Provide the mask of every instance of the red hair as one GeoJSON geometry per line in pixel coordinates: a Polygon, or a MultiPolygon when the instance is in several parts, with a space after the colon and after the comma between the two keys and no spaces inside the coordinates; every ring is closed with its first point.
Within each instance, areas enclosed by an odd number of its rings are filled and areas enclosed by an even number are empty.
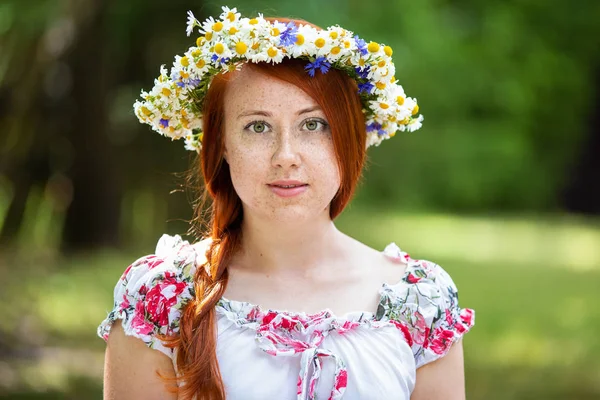
{"type": "MultiPolygon", "coordinates": [[[[195,396],[200,400],[225,400],[225,393],[216,355],[217,336],[215,306],[225,291],[228,279],[227,265],[241,242],[242,204],[233,187],[228,164],[224,159],[224,97],[229,74],[221,74],[214,77],[203,103],[203,137],[199,169],[204,181],[204,196],[212,201],[209,230],[200,236],[212,239],[206,254],[208,261],[197,269],[195,280],[196,297],[186,307],[181,317],[179,336],[164,338],[168,346],[177,349],[178,390],[181,399],[191,399],[195,396]]],[[[250,68],[298,87],[310,96],[322,109],[329,123],[341,179],[340,187],[330,204],[330,216],[332,220],[339,215],[351,198],[360,178],[366,155],[366,130],[364,116],[356,82],[342,71],[332,69],[326,74],[316,73],[314,77],[309,77],[304,69],[307,61],[295,59],[286,59],[281,64],[251,63],[244,64],[243,68],[250,68]]],[[[195,206],[194,224],[198,227],[203,219],[203,201],[195,206]]],[[[297,23],[308,24],[304,21],[277,18],[281,22],[293,21],[297,23]]]]}

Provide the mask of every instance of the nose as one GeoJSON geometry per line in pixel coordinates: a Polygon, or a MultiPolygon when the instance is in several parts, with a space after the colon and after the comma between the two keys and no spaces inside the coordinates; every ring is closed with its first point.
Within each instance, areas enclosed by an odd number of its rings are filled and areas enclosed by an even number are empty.
{"type": "Polygon", "coordinates": [[[285,168],[298,167],[301,162],[301,158],[298,146],[297,139],[290,130],[284,130],[277,138],[274,151],[272,157],[272,164],[274,167],[285,168]]]}

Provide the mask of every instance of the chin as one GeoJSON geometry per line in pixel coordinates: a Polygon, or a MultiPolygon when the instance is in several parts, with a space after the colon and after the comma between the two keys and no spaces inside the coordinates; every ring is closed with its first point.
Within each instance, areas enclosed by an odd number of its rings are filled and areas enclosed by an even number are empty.
{"type": "Polygon", "coordinates": [[[253,208],[249,210],[259,216],[261,219],[270,220],[277,223],[282,223],[297,224],[312,221],[321,218],[325,215],[329,216],[329,208],[327,204],[322,207],[309,207],[305,204],[296,204],[292,205],[282,205],[276,206],[274,205],[268,208],[253,208]]]}

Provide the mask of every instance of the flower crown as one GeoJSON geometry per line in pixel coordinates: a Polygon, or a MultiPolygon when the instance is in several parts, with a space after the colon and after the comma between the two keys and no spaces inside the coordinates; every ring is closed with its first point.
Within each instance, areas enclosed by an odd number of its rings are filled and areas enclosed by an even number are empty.
{"type": "Polygon", "coordinates": [[[236,8],[230,9],[224,6],[219,21],[211,17],[201,24],[189,10],[186,30],[188,37],[197,26],[201,35],[196,41],[196,45],[189,48],[182,57],[177,54],[169,75],[163,64],[151,92],[141,91],[142,101],[136,101],[134,105],[135,114],[142,123],[149,124],[153,130],[174,140],[185,138],[185,149],[200,152],[202,140],[202,102],[213,77],[222,72],[239,70],[244,62],[262,62],[279,63],[285,58],[295,58],[308,60],[305,69],[311,78],[317,73],[326,74],[331,67],[344,71],[357,82],[366,120],[367,137],[366,146],[379,145],[383,140],[394,136],[397,131],[413,131],[420,128],[422,120],[416,100],[406,96],[402,87],[396,81],[391,47],[373,42],[367,43],[351,32],[338,26],[332,26],[324,30],[319,30],[309,25],[266,21],[260,13],[257,18],[241,18],[236,8]]]}

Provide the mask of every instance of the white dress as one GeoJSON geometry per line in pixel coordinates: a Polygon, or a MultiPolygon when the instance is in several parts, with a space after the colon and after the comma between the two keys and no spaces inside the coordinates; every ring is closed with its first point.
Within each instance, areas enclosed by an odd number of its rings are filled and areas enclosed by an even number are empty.
{"type": "MultiPolygon", "coordinates": [[[[218,322],[217,357],[228,400],[304,399],[333,399],[356,400],[409,399],[415,385],[416,369],[445,355],[453,344],[474,325],[474,310],[459,308],[457,290],[451,278],[439,265],[423,260],[414,260],[392,243],[386,247],[383,254],[408,265],[402,279],[394,285],[383,284],[379,290],[380,302],[376,313],[359,311],[336,317],[329,309],[313,314],[264,309],[250,303],[221,298],[215,308],[218,322]]],[[[155,254],[140,258],[126,269],[114,290],[114,307],[98,328],[98,335],[107,340],[113,321],[121,319],[126,334],[139,338],[150,347],[171,357],[175,366],[175,353],[156,338],[156,334],[178,334],[181,310],[194,296],[193,277],[197,266],[205,262],[205,255],[178,236],[162,235],[155,254]]]]}

